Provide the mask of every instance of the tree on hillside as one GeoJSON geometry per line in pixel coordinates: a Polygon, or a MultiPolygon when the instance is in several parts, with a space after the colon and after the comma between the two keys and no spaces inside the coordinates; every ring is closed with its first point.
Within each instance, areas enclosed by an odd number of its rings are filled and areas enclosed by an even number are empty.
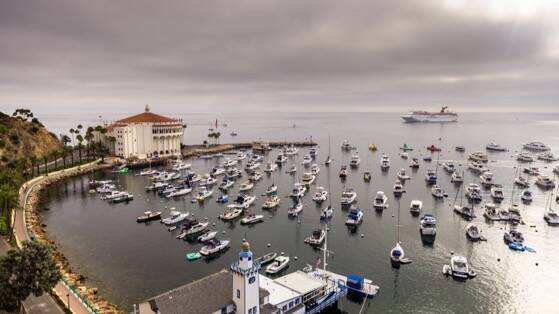
{"type": "Polygon", "coordinates": [[[54,259],[53,259],[50,246],[34,241],[24,241],[22,250],[11,250],[4,256],[0,258],[0,310],[13,311],[20,309],[22,302],[30,295],[39,296],[52,290],[56,284],[61,279],[61,275],[54,259]]]}

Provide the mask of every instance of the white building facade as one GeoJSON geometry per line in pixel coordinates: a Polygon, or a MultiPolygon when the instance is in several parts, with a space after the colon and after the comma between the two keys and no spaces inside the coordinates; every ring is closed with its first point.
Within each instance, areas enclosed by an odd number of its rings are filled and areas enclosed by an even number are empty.
{"type": "Polygon", "coordinates": [[[177,156],[181,154],[181,147],[185,127],[180,119],[173,119],[150,112],[150,108],[146,105],[145,112],[119,120],[107,126],[107,133],[102,136],[102,142],[109,148],[110,152],[116,156],[124,158],[137,158],[141,159],[157,157],[164,157],[177,156]]]}

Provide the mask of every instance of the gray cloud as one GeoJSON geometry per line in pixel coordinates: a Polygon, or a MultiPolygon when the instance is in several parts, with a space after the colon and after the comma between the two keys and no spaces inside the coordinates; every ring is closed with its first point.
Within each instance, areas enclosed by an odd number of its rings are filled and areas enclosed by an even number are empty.
{"type": "Polygon", "coordinates": [[[94,105],[100,110],[130,110],[148,102],[167,109],[194,110],[201,107],[210,110],[299,108],[323,110],[402,110],[424,106],[437,107],[442,101],[460,109],[497,108],[556,110],[559,97],[559,57],[549,53],[551,45],[558,43],[559,34],[554,21],[559,17],[556,10],[540,10],[530,17],[493,17],[482,8],[449,9],[443,1],[255,1],[37,1],[0,1],[0,105],[26,104],[38,110],[72,106],[76,110],[94,105]]]}

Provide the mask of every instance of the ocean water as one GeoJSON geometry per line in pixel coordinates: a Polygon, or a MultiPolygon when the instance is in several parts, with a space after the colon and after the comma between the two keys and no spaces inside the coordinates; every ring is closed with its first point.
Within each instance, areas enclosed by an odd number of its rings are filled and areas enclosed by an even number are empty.
{"type": "MultiPolygon", "coordinates": [[[[100,200],[98,195],[88,193],[88,176],[72,178],[48,188],[43,218],[49,235],[69,259],[73,269],[86,275],[91,285],[99,287],[101,295],[129,311],[135,303],[225,268],[236,258],[243,237],[248,239],[256,256],[270,251],[283,252],[292,258],[288,272],[313,264],[321,253],[302,242],[319,224],[320,207],[311,200],[315,186],[330,186],[332,203],[336,209],[330,228],[328,243],[334,253],[328,260],[328,268],[334,272],[359,274],[371,279],[381,287],[380,293],[365,308],[364,312],[481,313],[556,313],[555,290],[559,277],[558,228],[547,226],[542,217],[549,193],[531,185],[530,190],[535,193],[534,203],[521,207],[525,224],[517,227],[524,233],[526,244],[535,249],[535,253],[510,251],[503,241],[504,223],[488,223],[483,219],[481,205],[476,206],[477,217],[474,221],[481,227],[487,242],[471,243],[465,237],[466,222],[451,210],[458,189],[440,167],[438,184],[450,195],[443,200],[434,200],[424,179],[425,170],[436,168],[436,162],[422,162],[418,171],[411,171],[407,161],[398,156],[400,144],[407,143],[415,148],[409,158],[430,155],[424,147],[431,144],[443,147],[439,161],[453,160],[465,169],[467,154],[474,151],[483,151],[488,141],[495,141],[509,148],[510,152],[490,153],[488,166],[505,190],[504,206],[510,204],[513,179],[517,164],[512,157],[526,141],[540,140],[551,146],[554,153],[559,154],[559,114],[461,114],[459,123],[443,124],[404,124],[396,113],[252,113],[248,114],[181,114],[187,126],[184,139],[185,144],[198,143],[206,139],[207,130],[215,120],[229,125],[222,128],[221,142],[240,142],[256,140],[302,140],[311,138],[319,144],[318,162],[322,168],[317,180],[303,199],[305,206],[299,223],[287,217],[287,209],[291,202],[286,196],[302,173],[301,159],[309,150],[304,148],[286,164],[297,163],[298,177],[285,174],[286,165],[272,176],[267,176],[255,186],[256,203],[250,211],[265,214],[265,222],[249,227],[220,221],[217,217],[226,207],[215,202],[216,195],[201,205],[191,203],[191,196],[176,200],[165,200],[143,190],[150,180],[132,174],[118,175],[108,172],[95,174],[94,178],[111,178],[136,196],[132,203],[112,205],[100,200]],[[216,259],[185,262],[185,253],[198,250],[199,244],[178,240],[159,223],[137,224],[134,219],[146,210],[163,210],[166,214],[171,207],[188,210],[199,218],[208,218],[223,238],[231,238],[231,248],[216,259]],[[405,168],[413,178],[405,184],[406,193],[400,198],[400,236],[404,250],[413,263],[394,270],[390,267],[389,252],[395,243],[398,202],[392,195],[392,188],[399,168],[405,168]],[[414,198],[424,201],[423,213],[432,213],[438,220],[437,236],[433,245],[423,245],[419,233],[419,217],[410,216],[409,205],[414,198]],[[350,232],[344,224],[348,211],[340,208],[340,195],[345,186],[354,188],[358,194],[356,205],[364,210],[364,220],[355,233],[350,232]],[[466,256],[478,276],[462,283],[442,276],[442,266],[449,262],[451,252],[466,256]],[[339,166],[348,164],[353,152],[342,152],[339,145],[344,138],[355,144],[362,163],[343,183],[338,176],[339,166]],[[278,184],[282,203],[276,211],[262,211],[263,191],[273,182],[278,184]],[[380,214],[371,208],[376,191],[383,191],[389,196],[390,207],[380,214]],[[392,166],[388,172],[380,172],[379,161],[383,152],[391,156],[392,166]],[[322,165],[329,151],[329,136],[334,162],[328,167],[322,165]],[[366,184],[361,177],[364,171],[372,171],[372,181],[366,184]],[[465,145],[467,153],[455,153],[455,145],[465,145]],[[373,153],[367,150],[368,143],[375,143],[379,149],[373,153]],[[236,138],[228,135],[233,130],[239,134],[236,138]]],[[[40,119],[57,133],[68,128],[70,118],[55,115],[40,119]]],[[[196,173],[207,173],[219,160],[189,160],[196,173]]],[[[339,306],[348,313],[357,313],[362,305],[345,300],[339,306]]],[[[552,176],[553,163],[536,162],[543,172],[552,176]]],[[[479,177],[466,170],[464,183],[479,182],[479,177]]],[[[490,201],[489,190],[483,190],[484,202],[490,201]]],[[[242,179],[238,180],[231,192],[235,196],[242,179]]],[[[265,159],[274,159],[279,151],[273,150],[265,159]]]]}

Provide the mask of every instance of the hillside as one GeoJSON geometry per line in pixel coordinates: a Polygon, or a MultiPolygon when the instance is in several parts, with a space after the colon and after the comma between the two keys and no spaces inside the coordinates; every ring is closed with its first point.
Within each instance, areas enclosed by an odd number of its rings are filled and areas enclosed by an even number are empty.
{"type": "Polygon", "coordinates": [[[0,113],[0,166],[3,166],[13,161],[23,158],[27,158],[34,156],[41,158],[53,151],[62,149],[62,145],[54,134],[50,133],[36,118],[33,118],[32,113],[24,110],[17,117],[13,117],[1,112],[0,113]]]}

